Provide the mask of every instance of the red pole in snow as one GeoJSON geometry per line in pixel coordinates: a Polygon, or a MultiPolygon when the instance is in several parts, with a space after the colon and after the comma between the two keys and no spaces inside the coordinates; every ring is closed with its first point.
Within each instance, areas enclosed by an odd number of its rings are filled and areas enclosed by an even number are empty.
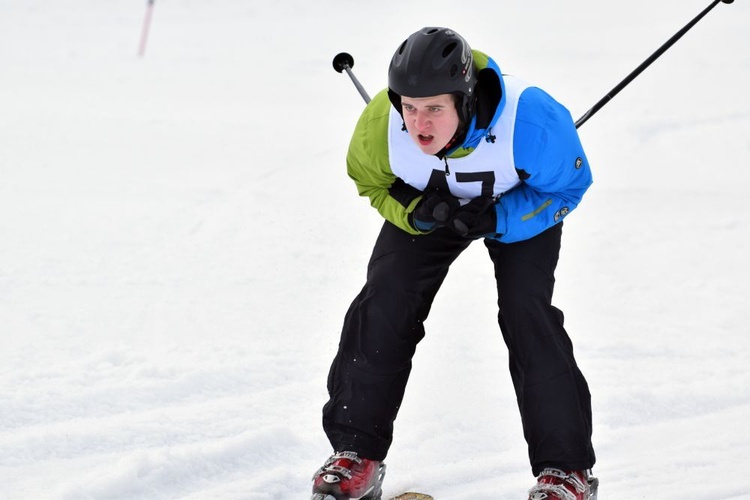
{"type": "Polygon", "coordinates": [[[142,30],[138,53],[139,57],[143,57],[145,52],[146,44],[148,36],[155,0],[148,0],[148,3],[143,25],[142,30]]]}

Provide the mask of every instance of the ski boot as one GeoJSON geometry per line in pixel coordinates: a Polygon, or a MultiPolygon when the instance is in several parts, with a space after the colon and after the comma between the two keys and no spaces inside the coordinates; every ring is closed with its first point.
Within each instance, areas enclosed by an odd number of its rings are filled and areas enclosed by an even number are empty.
{"type": "Polygon", "coordinates": [[[386,467],[384,463],[358,457],[357,453],[347,451],[334,453],[326,462],[313,476],[313,492],[311,500],[381,500],[382,492],[382,484],[386,467]]]}
{"type": "Polygon", "coordinates": [[[597,500],[598,486],[599,482],[597,478],[593,477],[590,470],[582,471],[563,471],[559,469],[551,468],[545,468],[537,478],[537,484],[530,490],[528,500],[597,500]]]}

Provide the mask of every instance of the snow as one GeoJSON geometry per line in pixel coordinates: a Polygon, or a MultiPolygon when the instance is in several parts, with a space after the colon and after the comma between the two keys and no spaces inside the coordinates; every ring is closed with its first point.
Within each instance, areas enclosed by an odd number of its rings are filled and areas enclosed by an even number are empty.
{"type": "MultiPolygon", "coordinates": [[[[449,25],[496,59],[503,70],[546,88],[578,117],[709,3],[705,0],[607,2],[485,2],[460,17],[454,1],[382,1],[368,5],[340,0],[303,1],[157,0],[145,57],[136,57],[147,2],[76,0],[28,0],[0,6],[0,433],[0,499],[308,499],[311,476],[331,451],[319,423],[327,373],[347,306],[364,282],[365,266],[382,220],[346,177],[343,157],[363,101],[347,77],[332,71],[331,60],[340,50],[354,54],[354,72],[372,95],[385,85],[388,60],[402,38],[424,25],[449,25]]],[[[595,174],[595,184],[566,224],[554,303],[561,308],[593,394],[598,475],[603,499],[750,499],[750,432],[750,303],[749,299],[750,59],[747,34],[750,6],[742,0],[716,8],[579,130],[595,174]]],[[[428,491],[438,499],[520,499],[533,483],[498,327],[491,264],[478,243],[457,260],[432,310],[397,425],[384,490],[388,496],[408,489],[428,491]]]]}

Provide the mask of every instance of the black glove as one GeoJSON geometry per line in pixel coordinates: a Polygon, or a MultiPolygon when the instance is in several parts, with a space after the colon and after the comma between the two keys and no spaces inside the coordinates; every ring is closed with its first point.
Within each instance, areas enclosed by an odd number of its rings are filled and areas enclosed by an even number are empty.
{"type": "Polygon", "coordinates": [[[424,232],[431,231],[446,224],[460,207],[460,203],[458,199],[445,191],[434,190],[426,192],[411,214],[411,225],[419,231],[424,232]]]}
{"type": "Polygon", "coordinates": [[[453,217],[448,223],[448,227],[461,236],[468,238],[475,239],[483,237],[496,237],[497,215],[495,204],[496,202],[494,198],[487,196],[482,196],[474,199],[456,211],[453,217]]]}

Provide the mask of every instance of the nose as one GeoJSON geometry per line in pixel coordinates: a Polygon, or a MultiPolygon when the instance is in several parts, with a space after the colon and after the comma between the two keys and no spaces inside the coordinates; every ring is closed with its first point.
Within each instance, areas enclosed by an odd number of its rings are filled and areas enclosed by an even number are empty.
{"type": "Polygon", "coordinates": [[[414,118],[414,124],[416,129],[420,131],[426,130],[431,124],[430,120],[426,113],[418,112],[414,118]]]}

